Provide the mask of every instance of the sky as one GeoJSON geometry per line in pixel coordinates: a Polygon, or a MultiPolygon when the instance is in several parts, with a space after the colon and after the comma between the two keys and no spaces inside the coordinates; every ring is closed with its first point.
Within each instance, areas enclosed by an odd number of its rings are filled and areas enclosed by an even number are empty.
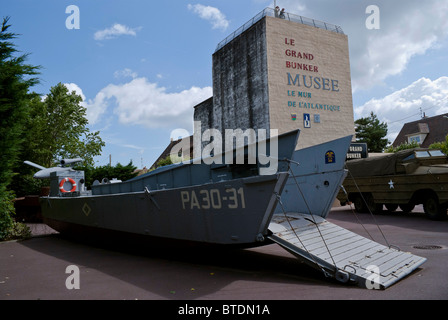
{"type": "MultiPolygon", "coordinates": [[[[137,0],[0,0],[0,17],[10,16],[11,31],[20,35],[14,42],[22,53],[29,53],[27,63],[41,66],[40,83],[31,89],[42,95],[48,94],[51,87],[61,83],[83,97],[82,105],[86,107],[90,132],[98,131],[106,144],[101,155],[95,158],[95,165],[118,164],[128,164],[131,159],[137,168],[150,167],[167,146],[173,133],[175,139],[179,128],[192,133],[194,106],[212,96],[212,56],[217,44],[265,8],[273,7],[274,1],[254,0],[171,0],[165,1],[137,0]]],[[[448,1],[432,0],[423,1],[409,0],[276,0],[287,12],[339,25],[348,37],[355,120],[369,115],[373,111],[381,121],[388,124],[388,138],[392,143],[405,122],[420,120],[423,112],[427,117],[448,113],[448,1]],[[377,11],[367,10],[370,5],[376,5],[377,11]]]]}

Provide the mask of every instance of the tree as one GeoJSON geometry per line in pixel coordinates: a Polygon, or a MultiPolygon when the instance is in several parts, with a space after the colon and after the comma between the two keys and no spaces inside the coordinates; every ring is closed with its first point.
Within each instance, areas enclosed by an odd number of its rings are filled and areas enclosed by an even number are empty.
{"type": "Polygon", "coordinates": [[[371,111],[370,117],[362,118],[355,121],[355,125],[356,137],[357,142],[367,143],[369,153],[370,152],[382,152],[386,146],[390,143],[386,137],[388,131],[386,122],[380,123],[376,115],[371,111]]]}
{"type": "Polygon", "coordinates": [[[18,36],[8,31],[11,25],[8,25],[9,17],[5,17],[1,25],[0,36],[0,151],[0,240],[8,238],[9,230],[16,228],[16,224],[12,221],[12,216],[15,212],[12,200],[15,194],[8,189],[14,174],[14,168],[18,162],[20,152],[22,149],[24,140],[23,135],[25,122],[29,114],[29,102],[33,95],[29,93],[29,88],[38,83],[38,79],[34,76],[38,74],[39,67],[26,64],[27,54],[16,56],[17,50],[15,45],[10,41],[18,36]]]}
{"type": "Polygon", "coordinates": [[[187,159],[183,159],[183,158],[176,155],[169,155],[166,157],[161,159],[156,163],[154,167],[151,171],[156,169],[160,167],[166,166],[178,163],[180,163],[183,161],[189,160],[187,159]]]}
{"type": "Polygon", "coordinates": [[[137,176],[136,168],[130,160],[128,165],[124,166],[119,163],[114,167],[109,165],[94,167],[90,165],[84,166],[78,166],[74,169],[86,172],[85,173],[85,184],[87,188],[90,188],[95,180],[101,181],[105,178],[111,180],[115,178],[122,181],[126,181],[133,178],[137,176]]]}
{"type": "Polygon", "coordinates": [[[166,156],[168,157],[161,159],[156,163],[155,168],[157,168],[170,165],[173,164],[172,160],[170,156],[166,156]]]}
{"type": "Polygon", "coordinates": [[[81,105],[82,99],[74,90],[71,94],[65,85],[60,83],[50,89],[50,92],[42,102],[42,97],[36,96],[31,99],[29,112],[23,133],[24,144],[25,148],[21,156],[22,160],[17,169],[20,174],[14,178],[12,186],[19,196],[39,193],[42,186],[48,185],[48,181],[37,180],[33,178],[36,169],[24,164],[23,160],[28,160],[46,167],[54,167],[62,158],[82,158],[85,165],[93,166],[95,156],[101,154],[102,148],[105,144],[100,137],[98,132],[90,132],[86,115],[86,109],[81,105]]]}
{"type": "Polygon", "coordinates": [[[32,95],[28,93],[29,88],[38,82],[38,78],[32,78],[26,79],[26,77],[36,75],[39,67],[35,67],[24,63],[28,55],[22,55],[18,57],[13,57],[17,50],[14,44],[8,40],[16,38],[16,34],[8,32],[10,25],[8,25],[9,17],[3,19],[0,35],[0,139],[0,148],[1,152],[0,163],[0,188],[5,188],[10,184],[13,174],[13,169],[18,160],[18,156],[22,146],[23,141],[23,130],[25,122],[28,116],[29,104],[32,95]]]}
{"type": "Polygon", "coordinates": [[[38,99],[34,99],[32,105],[31,115],[27,124],[28,130],[27,148],[29,151],[28,160],[38,163],[46,167],[50,167],[63,158],[74,158],[79,157],[83,158],[85,165],[93,165],[95,156],[100,155],[102,148],[105,144],[99,135],[99,131],[95,132],[90,132],[86,115],[86,109],[81,105],[82,99],[75,91],[70,93],[66,86],[60,83],[50,89],[50,93],[46,97],[43,102],[38,99]]]}

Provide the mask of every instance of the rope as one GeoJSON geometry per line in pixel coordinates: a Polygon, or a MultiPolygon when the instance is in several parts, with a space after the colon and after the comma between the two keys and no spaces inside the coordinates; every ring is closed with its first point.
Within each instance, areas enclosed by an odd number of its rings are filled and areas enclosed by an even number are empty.
{"type": "MultiPolygon", "coordinates": [[[[322,234],[318,224],[317,223],[313,214],[310,209],[305,197],[304,194],[303,194],[294,174],[291,169],[290,167],[289,170],[289,171],[293,178],[300,194],[301,194],[302,198],[304,201],[309,213],[311,216],[314,224],[315,224],[318,231],[320,235],[329,254],[335,268],[337,268],[336,262],[335,261],[327,244],[323,235],[322,234]]],[[[298,163],[295,164],[299,165],[298,163]]]]}
{"type": "Polygon", "coordinates": [[[356,188],[361,196],[362,199],[366,205],[367,208],[373,220],[381,234],[386,243],[389,248],[391,248],[391,246],[388,241],[374,216],[374,215],[367,204],[367,203],[362,193],[361,192],[359,187],[355,179],[351,173],[349,169],[348,171],[354,183],[356,188]]]}
{"type": "Polygon", "coordinates": [[[366,232],[372,241],[374,241],[374,239],[365,226],[359,218],[354,209],[351,202],[349,201],[348,194],[343,185],[341,185],[341,188],[346,196],[347,202],[348,202],[353,215],[354,215],[358,222],[363,228],[365,232],[366,232]]]}
{"type": "Polygon", "coordinates": [[[283,214],[291,229],[300,243],[303,248],[307,253],[308,255],[318,267],[319,267],[326,277],[330,277],[327,271],[316,261],[314,257],[308,250],[302,241],[294,228],[291,223],[287,215],[282,202],[281,199],[281,197],[277,192],[276,195],[279,204],[280,204],[283,214]]]}

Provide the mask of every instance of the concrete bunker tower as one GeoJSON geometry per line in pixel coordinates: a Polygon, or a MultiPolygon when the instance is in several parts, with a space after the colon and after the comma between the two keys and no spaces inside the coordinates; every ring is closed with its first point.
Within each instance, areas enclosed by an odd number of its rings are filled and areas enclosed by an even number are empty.
{"type": "Polygon", "coordinates": [[[297,148],[304,148],[355,133],[350,70],[348,39],[340,27],[330,24],[287,13],[285,19],[276,17],[273,9],[268,7],[220,43],[213,55],[213,97],[195,107],[194,120],[201,121],[201,133],[207,129],[214,128],[223,132],[227,129],[278,129],[280,134],[299,128],[301,132],[297,148]]]}

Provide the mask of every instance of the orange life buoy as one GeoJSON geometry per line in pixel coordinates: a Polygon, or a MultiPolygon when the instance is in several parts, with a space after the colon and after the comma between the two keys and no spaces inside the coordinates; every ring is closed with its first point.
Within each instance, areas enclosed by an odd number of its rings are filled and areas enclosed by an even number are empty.
{"type": "Polygon", "coordinates": [[[75,192],[77,186],[75,181],[71,178],[66,178],[62,179],[59,185],[59,188],[62,193],[68,193],[75,192]],[[72,185],[72,189],[70,191],[66,191],[64,188],[65,181],[66,182],[70,182],[72,185]]]}

